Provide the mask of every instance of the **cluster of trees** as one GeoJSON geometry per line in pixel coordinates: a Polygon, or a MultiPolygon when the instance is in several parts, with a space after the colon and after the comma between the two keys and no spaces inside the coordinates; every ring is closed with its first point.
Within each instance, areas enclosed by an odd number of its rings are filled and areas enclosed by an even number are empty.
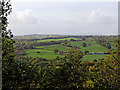
{"type": "Polygon", "coordinates": [[[87,54],[89,54],[89,52],[90,51],[86,50],[84,52],[85,56],[87,54]]]}
{"type": "Polygon", "coordinates": [[[18,40],[14,40],[16,41],[15,46],[16,51],[17,50],[30,49],[34,49],[36,45],[37,46],[41,46],[50,45],[59,44],[67,42],[67,40],[54,41],[50,41],[46,42],[48,41],[44,42],[40,42],[27,40],[22,40],[24,41],[18,40]]]}
{"type": "Polygon", "coordinates": [[[82,46],[85,47],[88,45],[85,43],[83,43],[82,46]]]}
{"type": "MultiPolygon", "coordinates": [[[[3,11],[2,9],[2,13],[4,13],[1,15],[2,23],[3,24],[2,27],[2,88],[4,89],[8,88],[9,89],[29,88],[33,89],[34,88],[47,89],[45,88],[54,89],[117,89],[115,90],[120,89],[120,58],[120,49],[119,51],[120,45],[120,40],[116,40],[115,47],[116,47],[115,50],[112,50],[110,51],[111,55],[106,59],[104,59],[99,62],[87,62],[81,61],[82,56],[83,58],[83,53],[77,48],[73,48],[69,53],[69,54],[64,57],[58,59],[61,61],[57,67],[53,60],[53,63],[50,63],[44,67],[41,67],[40,63],[38,66],[39,57],[33,60],[30,60],[33,58],[27,58],[27,61],[29,62],[16,62],[15,58],[14,49],[14,42],[12,39],[13,36],[11,31],[7,31],[6,29],[8,22],[7,24],[7,20],[6,16],[11,12],[10,6],[11,8],[9,1],[3,0],[1,3],[3,11]],[[33,65],[36,64],[37,68],[33,65]],[[7,10],[4,9],[8,8],[7,9],[7,10]]],[[[24,57],[20,59],[23,60],[24,57]]]]}
{"type": "Polygon", "coordinates": [[[111,49],[111,45],[110,42],[109,42],[104,39],[99,39],[101,40],[97,40],[96,43],[98,43],[98,44],[103,46],[109,49],[111,49]]]}
{"type": "Polygon", "coordinates": [[[35,41],[33,40],[38,40],[51,39],[56,39],[67,38],[69,36],[67,35],[53,35],[49,34],[51,35],[45,34],[35,34],[31,35],[26,35],[18,36],[14,36],[13,39],[18,40],[22,40],[20,39],[26,40],[30,40],[35,41]]]}
{"type": "Polygon", "coordinates": [[[36,46],[40,46],[51,45],[64,43],[64,40],[59,40],[61,41],[56,41],[44,42],[39,42],[35,43],[36,46]]]}
{"type": "Polygon", "coordinates": [[[27,49],[31,49],[35,48],[35,42],[33,41],[24,41],[24,40],[20,42],[17,40],[16,39],[15,48],[17,50],[22,50],[27,49]]]}
{"type": "MultiPolygon", "coordinates": [[[[3,88],[7,87],[12,88],[39,88],[43,89],[47,88],[52,89],[61,89],[65,88],[76,89],[103,89],[107,88],[112,89],[119,89],[120,87],[119,83],[120,81],[120,62],[118,58],[118,52],[119,54],[118,48],[114,51],[111,51],[111,55],[106,59],[104,59],[99,62],[89,62],[81,61],[82,56],[83,58],[83,53],[77,48],[73,48],[66,57],[60,58],[59,59],[59,60],[51,62],[52,61],[47,61],[45,62],[49,62],[46,64],[41,62],[46,60],[44,60],[39,58],[31,59],[33,58],[27,58],[28,62],[20,62],[16,64],[17,66],[15,67],[19,69],[17,70],[15,70],[15,74],[11,75],[8,75],[12,77],[13,79],[13,76],[15,81],[11,84],[8,84],[3,88]],[[57,62],[60,61],[62,62],[58,64],[57,62]],[[18,76],[16,77],[15,77],[16,75],[18,76]]],[[[10,83],[11,82],[7,80],[9,78],[5,77],[7,81],[8,82],[10,83]]],[[[118,47],[118,46],[116,43],[116,47],[118,47]]]]}

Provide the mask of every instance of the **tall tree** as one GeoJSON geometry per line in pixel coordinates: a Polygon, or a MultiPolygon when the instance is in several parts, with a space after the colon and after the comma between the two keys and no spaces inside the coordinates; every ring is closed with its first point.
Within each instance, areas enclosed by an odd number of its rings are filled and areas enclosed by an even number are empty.
{"type": "Polygon", "coordinates": [[[10,0],[2,0],[0,3],[1,8],[0,9],[1,10],[0,13],[1,11],[0,16],[1,21],[0,24],[0,29],[2,40],[2,84],[3,88],[8,88],[15,87],[14,83],[16,82],[15,80],[15,76],[16,72],[14,71],[18,71],[15,69],[17,69],[14,58],[15,54],[14,56],[14,44],[13,46],[14,40],[12,39],[13,35],[11,31],[12,30],[7,30],[8,23],[7,19],[8,21],[7,17],[11,12],[12,10],[10,0]]]}

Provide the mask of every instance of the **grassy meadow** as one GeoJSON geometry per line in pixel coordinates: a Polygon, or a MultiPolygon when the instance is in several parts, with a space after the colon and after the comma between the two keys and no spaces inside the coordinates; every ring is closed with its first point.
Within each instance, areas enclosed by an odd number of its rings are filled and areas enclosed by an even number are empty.
{"type": "Polygon", "coordinates": [[[53,45],[43,46],[36,46],[36,48],[39,48],[41,50],[45,50],[54,51],[55,48],[59,50],[60,51],[64,51],[65,52],[69,51],[70,48],[65,46],[62,46],[62,44],[57,44],[53,45]]]}
{"type": "Polygon", "coordinates": [[[92,61],[96,59],[98,62],[99,59],[106,58],[107,55],[108,57],[108,54],[96,54],[92,55],[88,55],[82,56],[84,57],[80,60],[87,61],[92,61]]]}
{"type": "Polygon", "coordinates": [[[61,57],[65,55],[63,55],[55,54],[54,51],[41,49],[27,49],[26,52],[26,56],[36,58],[37,57],[41,57],[49,60],[50,59],[54,59],[58,56],[61,57]],[[41,53],[36,53],[39,51],[41,53]]]}
{"type": "MultiPolygon", "coordinates": [[[[54,49],[58,49],[60,51],[68,52],[70,49],[70,47],[64,46],[61,44],[54,44],[54,45],[38,46],[34,47],[37,49],[26,49],[26,56],[33,57],[33,58],[38,57],[44,58],[49,60],[51,59],[55,59],[57,57],[62,57],[66,55],[60,55],[59,52],[56,54],[54,53],[54,49]],[[36,53],[39,51],[41,53],[36,53]]],[[[68,40],[73,39],[78,40],[78,38],[65,38],[61,39],[54,39],[38,40],[38,42],[56,41],[63,40],[67,40],[70,42],[66,43],[72,45],[70,46],[75,46],[79,47],[82,52],[84,53],[85,50],[87,50],[90,52],[88,53],[101,52],[107,52],[107,48],[104,47],[99,45],[99,44],[96,43],[96,41],[70,41],[68,40]],[[86,43],[87,45],[86,47],[82,47],[84,46],[81,44],[86,43]]],[[[97,60],[104,58],[106,58],[106,54],[101,54],[97,55],[96,54],[92,55],[84,55],[82,59],[84,61],[92,61],[96,59],[97,60]]]]}
{"type": "Polygon", "coordinates": [[[80,40],[81,39],[70,37],[68,38],[56,39],[51,39],[39,40],[36,42],[44,42],[57,41],[64,40],[68,40],[68,41],[72,39],[76,40],[80,40]]]}
{"type": "Polygon", "coordinates": [[[83,53],[86,49],[87,50],[91,53],[96,52],[106,52],[108,50],[104,47],[99,45],[94,41],[73,41],[69,43],[73,46],[76,46],[80,48],[82,52],[83,50],[83,53]],[[82,44],[85,43],[87,44],[87,47],[83,47],[82,44]],[[90,47],[89,45],[90,43],[90,47]]]}

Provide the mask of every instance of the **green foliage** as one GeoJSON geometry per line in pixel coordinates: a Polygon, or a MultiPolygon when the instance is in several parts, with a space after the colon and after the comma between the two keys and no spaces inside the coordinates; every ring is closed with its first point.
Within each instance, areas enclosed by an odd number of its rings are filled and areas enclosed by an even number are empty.
{"type": "Polygon", "coordinates": [[[17,74],[19,74],[19,72],[14,72],[18,70],[16,67],[14,58],[14,49],[13,45],[14,41],[12,39],[13,36],[11,31],[9,30],[7,30],[7,24],[8,26],[7,17],[10,13],[11,11],[11,6],[9,1],[2,0],[4,1],[0,2],[1,7],[2,11],[1,10],[2,14],[0,16],[2,23],[1,21],[1,25],[0,28],[1,26],[2,40],[2,84],[3,88],[12,88],[16,86],[16,84],[15,86],[16,80],[13,79],[17,78],[17,74]]]}
{"type": "Polygon", "coordinates": [[[83,43],[82,46],[85,47],[88,45],[85,43],[83,43]]]}
{"type": "MultiPolygon", "coordinates": [[[[83,58],[83,54],[80,48],[74,47],[72,48],[66,56],[61,58],[57,57],[57,59],[52,61],[48,61],[48,64],[45,67],[43,61],[47,61],[47,60],[41,58],[37,58],[19,57],[15,57],[14,52],[14,48],[13,46],[14,42],[12,39],[13,36],[11,32],[6,29],[7,27],[7,20],[6,16],[11,12],[10,4],[9,1],[4,1],[4,0],[1,2],[2,6],[2,13],[1,17],[2,21],[2,48],[2,76],[3,80],[2,83],[3,89],[11,89],[15,90],[20,88],[23,89],[31,89],[35,88],[44,89],[48,88],[49,89],[81,89],[79,90],[86,89],[94,89],[101,90],[108,89],[119,90],[120,88],[120,40],[116,40],[115,45],[115,50],[110,49],[109,53],[111,53],[106,59],[102,59],[98,62],[90,62],[82,61],[81,59],[83,58]],[[23,62],[18,60],[18,62],[14,60],[17,59],[22,59],[23,61],[23,62]],[[24,58],[26,61],[24,62],[24,58]],[[7,9],[7,10],[4,9],[8,8],[7,9]]],[[[93,47],[92,42],[90,46],[89,44],[89,47],[93,47]]],[[[80,47],[78,44],[82,42],[77,43],[78,47],[80,47]]],[[[96,44],[94,44],[98,46],[100,45],[96,44]]],[[[91,49],[90,52],[92,52],[91,49]]],[[[40,54],[43,52],[39,51],[41,52],[40,54]]],[[[35,52],[37,51],[36,49],[35,52]]]]}
{"type": "Polygon", "coordinates": [[[26,52],[26,56],[35,58],[38,57],[44,58],[49,60],[50,59],[54,59],[58,56],[61,57],[65,56],[63,55],[55,54],[54,51],[47,50],[41,49],[27,49],[26,52]],[[35,53],[39,51],[41,53],[35,53]]]}
{"type": "MultiPolygon", "coordinates": [[[[59,51],[68,52],[71,47],[63,46],[60,44],[53,44],[55,45],[40,46],[38,46],[34,47],[38,49],[32,49],[34,50],[30,49],[27,49],[26,52],[26,56],[33,57],[40,57],[48,59],[55,59],[57,56],[62,57],[66,55],[60,55],[58,54],[54,55],[53,51],[56,47],[59,51]],[[41,53],[42,54],[38,54],[35,52],[40,51],[41,53]]],[[[104,47],[99,45],[94,41],[70,41],[69,43],[73,46],[77,48],[81,48],[79,49],[84,52],[87,51],[90,53],[97,52],[107,52],[107,49],[104,47]],[[88,44],[88,46],[87,47],[83,47],[82,44],[83,42],[84,44],[84,42],[88,44]],[[92,45],[89,45],[90,44],[92,45]]],[[[85,58],[82,60],[89,61],[93,61],[95,59],[99,59],[106,58],[107,55],[86,55],[82,58],[85,58]]]]}
{"type": "Polygon", "coordinates": [[[77,40],[78,40],[78,38],[70,37],[69,38],[57,39],[48,39],[42,40],[38,40],[38,42],[43,42],[54,41],[67,40],[68,41],[72,39],[77,40]]]}
{"type": "Polygon", "coordinates": [[[97,40],[97,43],[102,46],[107,47],[105,48],[111,49],[112,47],[111,43],[105,39],[99,39],[101,40],[97,40]]]}
{"type": "Polygon", "coordinates": [[[38,48],[42,50],[45,49],[43,50],[48,50],[52,51],[56,48],[60,51],[64,51],[65,52],[69,51],[70,48],[65,46],[63,46],[60,44],[55,44],[53,45],[41,46],[36,46],[36,48],[38,48]]]}
{"type": "Polygon", "coordinates": [[[85,54],[89,54],[89,51],[87,50],[83,53],[85,54]]]}
{"type": "Polygon", "coordinates": [[[99,61],[101,59],[103,59],[108,58],[106,57],[110,55],[108,54],[94,54],[92,55],[84,55],[82,59],[82,61],[92,61],[96,59],[99,61]]]}
{"type": "Polygon", "coordinates": [[[11,31],[9,30],[7,30],[7,24],[8,24],[7,20],[7,16],[10,14],[11,10],[11,5],[9,0],[8,1],[6,0],[2,0],[4,1],[0,2],[2,9],[2,15],[0,17],[2,19],[2,23],[0,27],[3,29],[1,30],[2,36],[2,88],[5,89],[15,89],[19,88],[23,87],[21,88],[31,87],[30,85],[34,80],[36,75],[37,75],[35,71],[35,70],[29,68],[27,64],[26,63],[24,64],[21,63],[21,64],[16,63],[15,59],[13,58],[15,58],[14,49],[14,40],[12,39],[13,35],[11,31]]]}
{"type": "Polygon", "coordinates": [[[56,47],[54,50],[55,55],[58,51],[59,51],[56,47]]]}
{"type": "MultiPolygon", "coordinates": [[[[79,60],[82,58],[82,52],[79,52],[79,49],[76,50],[74,49],[70,51],[68,55],[65,59],[65,61],[63,65],[58,68],[55,67],[55,66],[48,68],[50,69],[44,70],[47,72],[44,72],[44,77],[42,79],[41,87],[45,88],[60,89],[66,88],[75,89],[119,89],[120,87],[119,83],[120,81],[120,72],[119,59],[117,58],[118,54],[117,53],[119,52],[117,48],[116,50],[111,52],[112,54],[105,59],[104,59],[99,62],[84,62],[79,60]]],[[[116,44],[116,47],[118,47],[118,44],[116,44]]]]}
{"type": "Polygon", "coordinates": [[[54,66],[49,68],[44,75],[45,77],[42,78],[42,82],[45,82],[40,85],[44,88],[55,89],[72,88],[70,89],[74,88],[72,89],[82,88],[81,85],[82,87],[82,82],[84,82],[84,78],[86,73],[81,72],[79,66],[80,68],[80,60],[78,60],[82,58],[82,52],[78,51],[80,50],[75,50],[73,48],[70,52],[70,54],[66,57],[67,61],[58,68],[54,67],[54,66]],[[83,76],[83,79],[82,77],[80,81],[79,78],[83,76]],[[72,55],[74,54],[75,56],[72,55]]]}
{"type": "Polygon", "coordinates": [[[99,52],[106,52],[107,50],[105,47],[101,46],[100,45],[95,42],[97,41],[73,41],[69,43],[73,46],[76,46],[80,48],[81,50],[81,51],[85,52],[83,51],[88,50],[90,52],[88,53],[99,52]],[[88,44],[86,45],[92,44],[90,46],[84,47],[81,45],[84,43],[88,44]]]}

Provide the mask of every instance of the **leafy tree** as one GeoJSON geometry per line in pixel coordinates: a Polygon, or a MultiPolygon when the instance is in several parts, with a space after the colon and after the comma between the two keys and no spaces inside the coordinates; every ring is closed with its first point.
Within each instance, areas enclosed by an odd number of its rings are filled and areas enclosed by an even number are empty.
{"type": "Polygon", "coordinates": [[[109,49],[111,49],[111,44],[109,43],[107,43],[106,47],[109,49]]]}
{"type": "Polygon", "coordinates": [[[39,53],[40,53],[40,51],[36,52],[39,53]]]}
{"type": "Polygon", "coordinates": [[[52,67],[45,69],[45,70],[42,75],[44,75],[41,81],[43,81],[40,84],[42,88],[57,89],[62,89],[66,88],[75,89],[80,89],[84,88],[82,86],[82,84],[85,80],[85,78],[87,74],[87,71],[85,74],[84,71],[85,67],[81,67],[81,62],[80,60],[83,56],[82,52],[79,52],[81,51],[77,49],[77,50],[72,49],[69,53],[69,55],[67,55],[63,64],[58,68],[55,68],[57,67],[53,65],[52,67]]]}
{"type": "Polygon", "coordinates": [[[18,70],[16,63],[15,65],[15,60],[13,59],[14,57],[14,47],[13,45],[14,41],[12,39],[13,35],[11,31],[9,30],[7,30],[7,24],[8,26],[7,17],[10,13],[11,11],[11,5],[9,1],[5,0],[4,0],[0,2],[1,8],[1,12],[2,12],[0,16],[1,20],[1,27],[0,25],[2,36],[2,84],[3,88],[12,88],[16,86],[16,84],[15,84],[17,81],[13,79],[18,78],[17,74],[19,74],[19,72],[15,72],[18,70]],[[15,75],[16,73],[16,77],[15,75]]]}
{"type": "Polygon", "coordinates": [[[87,39],[83,38],[81,39],[84,41],[87,39]]]}
{"type": "Polygon", "coordinates": [[[91,46],[91,43],[89,43],[89,46],[91,46]]]}
{"type": "Polygon", "coordinates": [[[9,30],[7,30],[7,24],[8,26],[7,17],[10,14],[11,10],[11,5],[9,0],[2,0],[0,3],[1,7],[1,10],[2,14],[0,15],[1,21],[1,27],[0,25],[2,36],[2,88],[5,89],[7,88],[12,89],[16,89],[21,87],[25,87],[29,88],[31,84],[34,80],[35,79],[33,75],[35,74],[35,72],[32,76],[31,74],[33,73],[30,73],[35,71],[33,69],[29,69],[27,65],[28,64],[22,64],[22,63],[20,64],[16,63],[15,59],[13,58],[15,58],[14,49],[14,40],[12,39],[13,35],[11,31],[9,30]],[[30,82],[27,81],[31,80],[30,81],[30,82]]]}
{"type": "Polygon", "coordinates": [[[116,44],[115,45],[116,48],[113,52],[111,49],[111,55],[109,56],[105,59],[101,60],[101,61],[96,63],[95,66],[95,68],[91,71],[89,71],[89,73],[91,77],[90,77],[91,79],[94,78],[92,81],[95,82],[94,87],[94,88],[99,89],[106,89],[104,88],[111,89],[119,89],[120,87],[120,83],[119,85],[120,79],[120,62],[119,58],[120,58],[119,54],[120,50],[119,52],[120,44],[120,40],[116,40],[116,44]]]}
{"type": "Polygon", "coordinates": [[[86,50],[85,49],[84,54],[89,54],[89,52],[90,51],[86,50]]]}
{"type": "Polygon", "coordinates": [[[82,46],[85,47],[88,45],[85,43],[83,43],[82,46]]]}
{"type": "Polygon", "coordinates": [[[55,55],[58,51],[59,51],[56,47],[54,50],[55,55]]]}

